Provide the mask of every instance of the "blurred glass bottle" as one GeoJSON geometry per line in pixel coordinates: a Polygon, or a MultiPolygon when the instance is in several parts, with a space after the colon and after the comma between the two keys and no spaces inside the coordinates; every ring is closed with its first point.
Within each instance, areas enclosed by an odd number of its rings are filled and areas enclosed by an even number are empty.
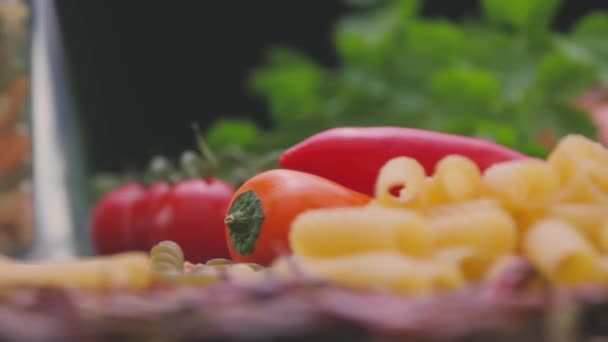
{"type": "Polygon", "coordinates": [[[84,211],[86,207],[83,183],[84,166],[80,151],[79,132],[70,98],[56,12],[53,0],[0,0],[0,253],[26,258],[45,259],[63,258],[77,254],[87,254],[88,244],[84,211]]]}
{"type": "Polygon", "coordinates": [[[55,2],[50,0],[32,0],[33,20],[31,59],[32,106],[31,111],[33,134],[33,188],[36,234],[33,246],[26,256],[30,258],[55,259],[90,253],[90,247],[88,229],[86,222],[88,204],[84,177],[85,166],[79,117],[76,112],[68,75],[70,71],[64,57],[64,47],[55,2]]]}

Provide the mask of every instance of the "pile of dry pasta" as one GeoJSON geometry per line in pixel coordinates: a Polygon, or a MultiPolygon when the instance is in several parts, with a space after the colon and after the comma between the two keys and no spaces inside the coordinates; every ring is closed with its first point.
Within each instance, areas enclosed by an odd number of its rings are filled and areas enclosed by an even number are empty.
{"type": "MultiPolygon", "coordinates": [[[[545,279],[554,284],[570,287],[608,282],[608,166],[608,150],[599,144],[578,135],[570,135],[563,138],[546,160],[526,159],[496,164],[482,173],[472,161],[460,156],[447,156],[438,164],[434,175],[428,178],[417,160],[405,157],[394,158],[384,165],[377,179],[374,202],[366,207],[311,210],[302,214],[293,222],[290,239],[295,261],[302,270],[316,277],[354,288],[380,288],[408,294],[458,288],[489,279],[511,258],[523,255],[545,279]]],[[[290,272],[285,259],[278,259],[273,268],[283,274],[290,272]]]]}

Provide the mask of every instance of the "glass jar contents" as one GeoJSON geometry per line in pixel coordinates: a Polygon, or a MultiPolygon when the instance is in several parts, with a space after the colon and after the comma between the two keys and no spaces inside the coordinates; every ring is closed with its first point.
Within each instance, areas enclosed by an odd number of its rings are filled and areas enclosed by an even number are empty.
{"type": "Polygon", "coordinates": [[[28,83],[28,54],[29,32],[27,23],[29,16],[29,9],[25,1],[9,0],[0,0],[0,254],[13,254],[29,248],[33,241],[34,235],[31,189],[30,185],[31,163],[31,141],[29,127],[29,116],[26,109],[29,90],[28,83]]]}

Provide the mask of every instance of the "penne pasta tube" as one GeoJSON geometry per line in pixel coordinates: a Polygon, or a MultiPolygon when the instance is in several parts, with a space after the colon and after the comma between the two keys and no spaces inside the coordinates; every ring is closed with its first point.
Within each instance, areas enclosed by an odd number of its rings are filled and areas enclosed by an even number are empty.
{"type": "Polygon", "coordinates": [[[388,161],[380,170],[375,187],[375,199],[381,204],[388,207],[404,207],[413,205],[419,199],[425,188],[426,176],[424,168],[415,159],[407,157],[398,157],[388,161]],[[393,188],[401,188],[397,197],[393,193],[393,188]]]}
{"type": "Polygon", "coordinates": [[[608,203],[608,193],[593,183],[592,179],[586,170],[582,167],[574,171],[574,175],[566,180],[559,192],[557,198],[561,202],[586,203],[608,203]]]}
{"type": "Polygon", "coordinates": [[[479,197],[481,189],[481,172],[477,165],[471,160],[465,157],[457,155],[449,155],[440,160],[436,167],[436,171],[432,178],[437,182],[439,187],[445,195],[446,199],[451,202],[470,200],[479,197]]]}
{"type": "Polygon", "coordinates": [[[599,262],[599,266],[601,274],[601,281],[604,286],[608,285],[608,256],[604,255],[600,257],[599,262]]]}
{"type": "Polygon", "coordinates": [[[418,260],[392,252],[378,252],[374,253],[364,253],[331,258],[317,259],[299,259],[298,265],[307,273],[317,278],[348,287],[359,289],[383,289],[405,294],[426,293],[431,291],[438,282],[436,278],[439,273],[436,269],[430,268],[428,262],[418,260]]]}
{"type": "Polygon", "coordinates": [[[547,219],[537,223],[529,229],[523,240],[523,251],[532,263],[542,274],[553,282],[565,285],[576,285],[599,281],[600,271],[598,263],[599,257],[591,244],[572,225],[560,220],[552,219],[547,219]]]}
{"type": "Polygon", "coordinates": [[[518,160],[496,164],[485,170],[483,177],[484,193],[500,200],[505,207],[511,210],[536,210],[544,208],[550,205],[556,200],[560,185],[558,174],[550,165],[543,161],[530,159],[518,160]]]}
{"type": "Polygon", "coordinates": [[[440,249],[454,247],[469,247],[484,258],[489,258],[510,253],[516,248],[517,238],[517,233],[515,221],[507,212],[491,201],[483,199],[436,207],[428,211],[427,215],[434,238],[434,246],[440,249]]]}
{"type": "Polygon", "coordinates": [[[600,229],[606,220],[606,216],[608,213],[608,204],[586,203],[561,203],[554,205],[547,210],[547,216],[564,221],[572,225],[579,230],[591,241],[600,244],[601,238],[598,234],[601,234],[600,229]]]}
{"type": "Polygon", "coordinates": [[[605,220],[599,227],[599,228],[596,235],[596,242],[601,253],[608,253],[608,220],[605,220]]]}
{"type": "Polygon", "coordinates": [[[562,184],[567,183],[580,168],[581,163],[589,161],[594,161],[601,165],[604,170],[608,165],[608,151],[602,145],[583,136],[572,134],[563,137],[547,158],[548,163],[558,172],[562,184]]]}
{"type": "Polygon", "coordinates": [[[477,281],[482,279],[491,265],[493,258],[486,256],[470,247],[454,247],[437,250],[434,254],[434,260],[452,265],[458,269],[466,281],[477,281]]]}
{"type": "Polygon", "coordinates": [[[399,251],[408,255],[424,255],[430,252],[432,245],[432,236],[423,217],[414,211],[392,208],[364,207],[366,208],[354,207],[350,208],[337,208],[310,210],[301,214],[293,221],[290,233],[290,244],[294,253],[306,257],[330,257],[370,251],[387,250],[399,251]]]}
{"type": "Polygon", "coordinates": [[[122,255],[56,262],[26,263],[13,262],[0,264],[0,288],[37,287],[46,287],[50,288],[61,287],[71,287],[92,290],[114,288],[126,288],[143,289],[150,285],[151,279],[148,257],[145,253],[126,253],[122,255]]]}

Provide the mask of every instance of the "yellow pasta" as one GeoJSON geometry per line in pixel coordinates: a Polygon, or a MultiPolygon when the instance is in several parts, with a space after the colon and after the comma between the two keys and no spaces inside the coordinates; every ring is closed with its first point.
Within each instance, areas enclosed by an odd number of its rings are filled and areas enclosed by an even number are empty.
{"type": "Polygon", "coordinates": [[[608,186],[608,150],[583,136],[571,135],[562,139],[546,161],[531,158],[498,163],[481,172],[475,163],[465,157],[451,154],[438,162],[433,177],[427,177],[423,168],[416,160],[405,157],[394,158],[384,165],[376,182],[375,197],[367,207],[320,209],[302,213],[291,225],[290,241],[294,254],[293,258],[281,258],[274,263],[271,269],[282,277],[293,277],[298,269],[305,274],[349,287],[383,289],[409,294],[460,288],[468,283],[496,279],[513,263],[526,257],[539,272],[536,286],[546,279],[554,283],[571,286],[602,281],[608,285],[608,256],[600,257],[599,251],[608,254],[608,186]],[[394,189],[402,187],[397,197],[394,189]]]}
{"type": "Polygon", "coordinates": [[[598,143],[579,135],[570,135],[563,138],[558,145],[552,152],[548,158],[548,162],[558,173],[563,189],[560,194],[560,201],[577,202],[608,202],[608,159],[608,150],[598,143]]]}
{"type": "Polygon", "coordinates": [[[601,256],[599,261],[599,265],[601,274],[601,280],[604,286],[608,285],[608,256],[601,256]]]}
{"type": "Polygon", "coordinates": [[[517,160],[496,164],[485,170],[483,177],[483,183],[485,192],[489,195],[498,199],[508,208],[514,210],[522,210],[540,209],[549,206],[555,201],[560,185],[558,176],[555,170],[545,162],[539,160],[529,159],[524,160],[517,160]]]}
{"type": "Polygon", "coordinates": [[[438,276],[442,273],[430,266],[429,262],[414,259],[397,253],[385,252],[377,252],[375,253],[365,253],[331,258],[317,259],[306,259],[300,258],[296,259],[298,265],[304,272],[317,278],[335,283],[343,286],[361,289],[384,289],[406,294],[423,293],[430,292],[438,285],[450,283],[443,278],[446,283],[439,281],[438,276]]]}
{"type": "Polygon", "coordinates": [[[433,289],[439,291],[456,289],[465,286],[467,282],[462,272],[456,264],[450,262],[430,259],[419,261],[420,272],[426,272],[431,279],[433,289]]]}
{"type": "Polygon", "coordinates": [[[398,157],[388,161],[381,169],[375,187],[375,198],[378,203],[384,206],[391,207],[404,207],[413,205],[420,197],[424,190],[426,181],[426,176],[424,168],[415,159],[407,157],[398,157]],[[403,187],[399,192],[399,196],[394,196],[390,191],[395,187],[403,187]]]}
{"type": "Polygon", "coordinates": [[[568,135],[561,139],[559,143],[550,154],[547,160],[550,165],[557,171],[563,184],[574,175],[579,168],[582,161],[593,161],[604,167],[608,167],[608,151],[602,145],[583,136],[579,135],[568,135]]]}
{"type": "Polygon", "coordinates": [[[594,282],[600,279],[599,257],[591,244],[572,225],[558,219],[547,219],[537,223],[529,229],[523,240],[523,251],[532,263],[542,274],[553,282],[565,285],[576,285],[594,282]]]}
{"type": "Polygon", "coordinates": [[[492,264],[488,271],[486,276],[486,280],[492,280],[497,278],[503,275],[505,271],[512,266],[514,262],[516,262],[522,258],[515,254],[509,254],[500,257],[492,264]]]}
{"type": "Polygon", "coordinates": [[[535,223],[539,220],[543,219],[547,214],[547,208],[542,209],[513,211],[511,214],[517,225],[519,234],[525,233],[529,227],[535,223]]]}
{"type": "Polygon", "coordinates": [[[378,250],[397,250],[409,255],[425,255],[431,250],[432,236],[423,217],[414,211],[404,209],[369,207],[353,207],[351,208],[339,208],[311,210],[303,213],[296,218],[292,224],[290,235],[290,244],[294,252],[305,257],[326,257],[378,250]]]}
{"type": "Polygon", "coordinates": [[[470,247],[484,257],[492,257],[509,253],[515,249],[517,238],[516,225],[511,216],[491,200],[481,199],[431,208],[428,212],[429,223],[434,235],[434,245],[438,248],[463,247],[470,247]]]}
{"type": "Polygon", "coordinates": [[[484,277],[485,273],[491,265],[494,258],[485,256],[477,251],[470,247],[452,247],[454,248],[449,248],[437,250],[434,255],[434,259],[440,262],[449,264],[459,270],[465,280],[472,281],[479,280],[484,277]]]}
{"type": "Polygon", "coordinates": [[[446,203],[450,200],[449,199],[441,185],[437,180],[431,177],[427,177],[425,180],[424,189],[420,194],[417,203],[417,209],[424,208],[446,203]]]}
{"type": "Polygon", "coordinates": [[[560,190],[558,197],[558,200],[564,202],[587,203],[608,203],[608,194],[606,189],[599,187],[597,182],[594,182],[594,179],[588,167],[588,163],[580,162],[577,169],[571,177],[564,181],[565,182],[560,190]]]}
{"type": "Polygon", "coordinates": [[[608,253],[608,219],[607,219],[600,225],[598,231],[596,235],[596,240],[599,250],[603,253],[608,253]]]}
{"type": "Polygon", "coordinates": [[[472,161],[465,157],[457,155],[451,155],[443,158],[437,165],[433,178],[441,192],[445,195],[446,200],[450,202],[459,201],[465,201],[479,197],[481,188],[481,173],[477,165],[472,161]]]}
{"type": "Polygon", "coordinates": [[[578,229],[590,240],[596,243],[600,242],[598,234],[600,233],[600,228],[606,220],[606,215],[608,215],[608,204],[586,203],[559,203],[549,208],[547,212],[547,216],[565,221],[569,223],[578,229]]]}
{"type": "Polygon", "coordinates": [[[322,279],[347,286],[370,289],[371,288],[385,289],[408,293],[425,292],[433,290],[450,290],[466,286],[466,281],[457,266],[444,260],[416,259],[389,252],[375,252],[358,254],[333,258],[317,259],[309,259],[298,256],[282,257],[276,259],[269,269],[273,275],[282,279],[294,279],[298,277],[310,277],[322,279]]]}
{"type": "Polygon", "coordinates": [[[25,263],[17,262],[0,263],[0,288],[35,287],[45,287],[49,288],[64,287],[70,287],[93,290],[97,289],[126,288],[143,289],[151,284],[151,276],[148,256],[144,253],[126,253],[113,256],[55,262],[25,263]]]}

